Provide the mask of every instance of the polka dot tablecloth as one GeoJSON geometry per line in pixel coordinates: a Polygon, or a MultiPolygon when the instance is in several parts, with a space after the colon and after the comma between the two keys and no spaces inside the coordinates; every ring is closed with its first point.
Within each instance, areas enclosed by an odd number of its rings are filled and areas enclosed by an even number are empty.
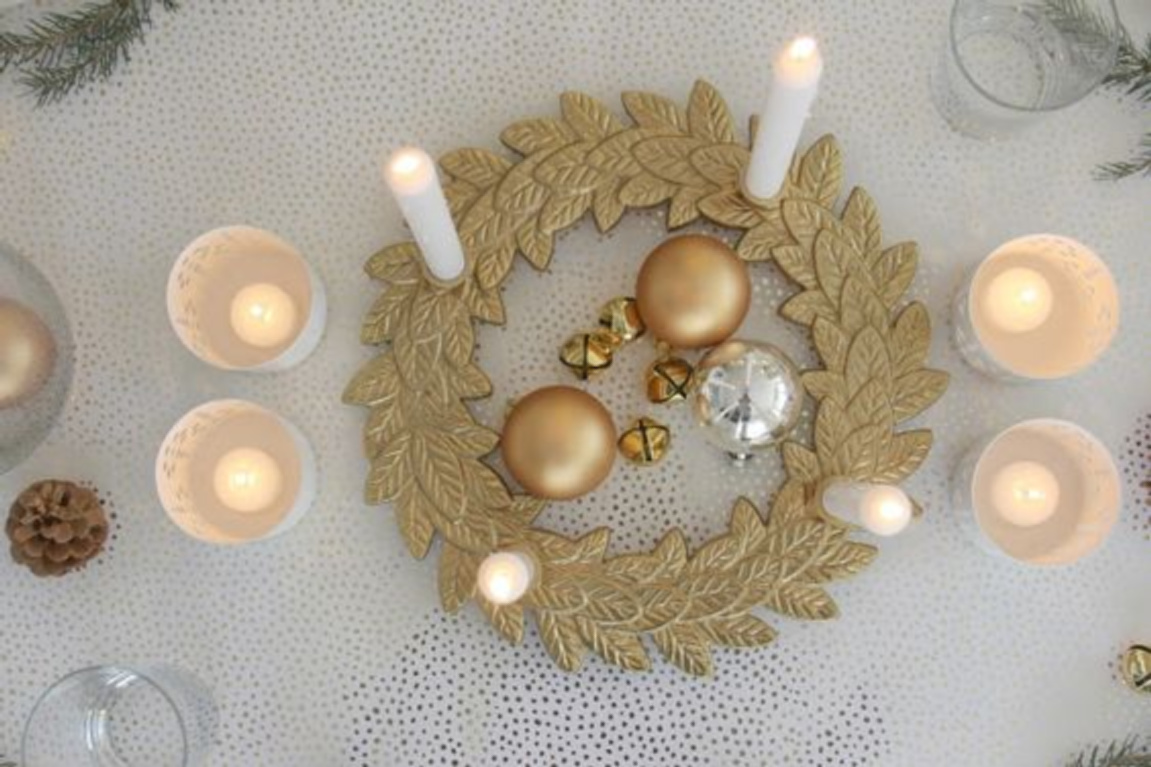
{"type": "MultiPolygon", "coordinates": [[[[0,83],[0,236],[45,271],[68,307],[78,347],[75,385],[60,425],[28,463],[0,479],[3,500],[34,478],[55,474],[95,485],[115,515],[114,540],[100,560],[80,574],[47,582],[0,561],[0,754],[16,750],[22,723],[38,693],[67,671],[98,662],[169,661],[195,672],[214,689],[223,718],[213,764],[228,767],[447,765],[731,765],[1052,767],[1084,744],[1146,730],[1151,702],[1128,693],[1116,679],[1117,655],[1132,640],[1151,641],[1151,548],[1148,497],[1151,379],[1151,181],[1092,182],[1093,165],[1127,155],[1146,126],[1146,114],[1101,93],[1011,143],[979,143],[951,134],[930,105],[929,74],[942,48],[946,2],[822,0],[760,2],[264,0],[194,0],[173,15],[157,11],[154,28],[119,76],[50,108],[35,109],[9,76],[0,83]],[[889,544],[865,575],[831,587],[843,615],[826,625],[779,622],[780,639],[762,652],[718,652],[715,678],[691,680],[661,662],[647,675],[627,675],[594,660],[577,676],[555,670],[534,634],[519,648],[503,644],[473,606],[450,617],[438,610],[433,562],[408,558],[389,510],[362,504],[361,411],[339,403],[344,384],[371,353],[358,344],[358,324],[376,289],[360,270],[368,254],[404,233],[378,171],[385,150],[416,141],[435,154],[468,144],[496,150],[500,128],[522,117],[555,114],[563,89],[583,90],[619,110],[619,92],[641,88],[685,100],[695,77],[708,78],[727,97],[741,126],[763,100],[772,50],[798,31],[818,35],[827,59],[823,86],[804,140],[834,131],[845,150],[847,183],[865,185],[878,203],[889,240],[917,239],[923,264],[912,292],[932,308],[936,337],[931,362],[953,373],[952,390],[921,422],[937,432],[937,449],[909,487],[927,510],[922,523],[889,544]],[[987,557],[966,537],[947,500],[950,469],[973,440],[1018,420],[1040,414],[1071,418],[1098,434],[1120,457],[1127,496],[1124,517],[1101,553],[1067,570],[1027,570],[987,557]],[[1000,386],[965,368],[949,344],[947,307],[964,273],[999,242],[1031,231],[1067,234],[1094,246],[1114,270],[1123,298],[1123,331],[1101,362],[1074,380],[1033,387],[1000,386]],[[163,516],[152,482],[153,459],[167,428],[196,403],[223,396],[246,397],[276,409],[302,427],[319,453],[322,487],[314,511],[283,538],[246,548],[217,550],[187,538],[163,516]],[[207,229],[238,223],[269,228],[300,247],[324,278],[332,304],[325,340],[308,362],[283,374],[251,376],[210,371],[182,348],[167,324],[164,300],[166,274],[183,246],[207,229]]],[[[497,390],[476,412],[495,425],[510,396],[567,379],[555,352],[565,336],[591,322],[601,302],[630,291],[639,262],[664,233],[662,211],[631,215],[607,237],[587,221],[562,238],[549,275],[518,265],[505,290],[510,324],[481,331],[479,355],[497,390]]],[[[722,528],[732,500],[742,493],[763,504],[781,474],[774,456],[734,470],[688,429],[685,413],[661,411],[674,428],[674,453],[656,470],[618,465],[610,481],[586,499],[550,507],[542,522],[570,534],[609,524],[615,552],[647,546],[675,524],[697,542],[722,528]]],[[[771,266],[758,266],[752,314],[741,334],[771,340],[804,360],[807,338],[774,316],[785,287],[771,266]]],[[[630,350],[605,379],[591,385],[621,423],[645,412],[638,380],[651,352],[630,350]]],[[[0,24],[65,5],[42,1],[2,12],[0,24]]]]}

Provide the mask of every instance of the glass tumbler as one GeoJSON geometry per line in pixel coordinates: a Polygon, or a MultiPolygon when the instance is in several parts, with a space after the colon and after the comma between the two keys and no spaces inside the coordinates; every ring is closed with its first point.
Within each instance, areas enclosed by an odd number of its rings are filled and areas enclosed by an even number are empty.
{"type": "Polygon", "coordinates": [[[22,742],[22,767],[200,767],[206,763],[219,720],[214,700],[203,684],[185,672],[168,666],[100,666],[74,672],[54,684],[36,704],[26,724],[22,742]]]}
{"type": "Polygon", "coordinates": [[[1099,85],[1114,66],[1121,37],[1114,0],[954,0],[947,43],[933,77],[933,97],[939,111],[955,131],[978,138],[1004,138],[1034,123],[1045,115],[1076,103],[1099,85]]]}

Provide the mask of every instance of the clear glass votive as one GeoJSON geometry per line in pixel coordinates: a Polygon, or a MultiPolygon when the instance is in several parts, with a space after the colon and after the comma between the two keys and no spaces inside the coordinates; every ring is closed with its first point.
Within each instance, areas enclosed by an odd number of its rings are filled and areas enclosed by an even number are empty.
{"type": "Polygon", "coordinates": [[[952,480],[952,505],[966,531],[983,549],[1028,565],[1057,565],[1074,563],[1099,548],[1109,536],[1121,510],[1122,494],[1119,472],[1109,451],[1096,437],[1076,424],[1056,419],[1033,419],[1016,424],[972,447],[959,463],[952,480]]]}
{"type": "Polygon", "coordinates": [[[978,138],[1002,138],[1025,128],[1046,115],[1076,103],[1098,86],[1115,64],[1120,38],[1118,18],[1113,0],[1078,0],[1074,3],[1049,0],[956,0],[952,9],[946,46],[933,76],[933,98],[940,113],[956,131],[978,138]]]}
{"type": "Polygon", "coordinates": [[[21,767],[199,767],[206,764],[218,728],[218,712],[208,688],[188,673],[166,665],[142,666],[100,666],[77,671],[61,679],[42,695],[26,722],[23,735],[21,767]]]}
{"type": "Polygon", "coordinates": [[[295,525],[310,509],[317,495],[318,475],[315,456],[306,437],[288,420],[254,403],[241,400],[215,400],[191,410],[174,425],[163,442],[156,461],[155,474],[159,498],[168,517],[188,535],[211,544],[232,545],[248,543],[278,535],[295,525]]]}
{"type": "Polygon", "coordinates": [[[1051,380],[1070,376],[1088,367],[1107,350],[1119,327],[1120,303],[1116,284],[1104,261],[1088,247],[1070,238],[1043,234],[1014,238],[994,250],[973,272],[956,298],[953,315],[955,344],[966,361],[979,371],[993,377],[1012,382],[1051,380]]]}
{"type": "Polygon", "coordinates": [[[298,250],[271,232],[249,226],[232,226],[207,232],[188,245],[178,258],[170,274],[167,290],[167,304],[170,321],[181,342],[201,360],[220,369],[268,372],[286,369],[303,361],[320,344],[326,319],[326,298],[322,282],[298,250]]]}

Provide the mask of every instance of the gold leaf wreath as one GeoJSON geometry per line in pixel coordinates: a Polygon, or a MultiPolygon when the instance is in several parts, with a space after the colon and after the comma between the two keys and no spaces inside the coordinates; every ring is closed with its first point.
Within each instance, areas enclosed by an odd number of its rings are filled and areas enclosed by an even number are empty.
{"type": "Polygon", "coordinates": [[[651,667],[643,636],[649,635],[666,659],[691,675],[711,672],[713,647],[763,646],[775,637],[774,629],[752,613],[758,606],[801,619],[832,619],[838,610],[823,584],[862,571],[876,555],[874,547],[848,539],[849,527],[825,514],[818,501],[820,485],[833,478],[897,484],[918,469],[933,443],[930,430],[895,428],[931,405],[947,388],[947,374],[926,368],[931,323],[922,303],[899,304],[917,269],[917,248],[912,242],[883,247],[878,212],[865,190],[854,188],[838,216],[834,209],[842,181],[841,152],[832,136],[822,137],[793,164],[780,195],[760,205],[746,199],[739,184],[750,153],[736,138],[729,110],[713,86],[697,82],[686,111],[665,97],[633,92],[622,95],[630,126],[589,95],[565,92],[561,98],[562,117],[520,121],[502,132],[502,142],[523,157],[514,162],[482,149],[458,149],[442,158],[448,201],[473,268],[462,283],[448,288],[428,278],[412,241],[386,247],[368,260],[365,271],[388,286],[364,319],[362,341],[382,349],[354,378],[344,394],[345,402],[370,408],[363,446],[370,463],[366,497],[368,504],[392,503],[408,550],[424,558],[437,534],[442,540],[438,586],[444,608],[452,612],[474,597],[499,633],[517,643],[523,638],[525,612],[533,610],[545,648],[562,669],[576,670],[590,648],[609,663],[634,671],[651,667]],[[606,557],[611,531],[603,527],[574,540],[533,525],[545,502],[510,492],[501,477],[482,460],[498,446],[500,435],[476,422],[464,402],[491,394],[490,381],[474,361],[474,321],[502,324],[506,317],[499,290],[518,253],[539,270],[548,266],[556,234],[591,213],[601,231],[612,229],[627,209],[666,203],[670,229],[703,218],[743,233],[736,250],[748,262],[773,260],[801,289],[779,309],[785,318],[809,327],[822,366],[803,373],[803,385],[817,403],[813,445],[790,440],[781,448],[788,479],[774,495],[767,519],[745,498],[734,504],[727,532],[691,552],[682,532],[673,528],[651,552],[606,557]],[[525,550],[540,563],[537,580],[520,603],[498,608],[476,593],[476,571],[486,554],[503,549],[525,550]]]}

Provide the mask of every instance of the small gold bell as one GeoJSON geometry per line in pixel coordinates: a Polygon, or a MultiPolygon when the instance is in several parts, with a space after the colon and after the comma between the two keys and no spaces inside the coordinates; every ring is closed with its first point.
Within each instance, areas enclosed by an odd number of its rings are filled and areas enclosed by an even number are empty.
{"type": "Polygon", "coordinates": [[[651,465],[658,462],[664,458],[670,446],[670,432],[667,427],[649,418],[641,417],[633,422],[631,426],[621,435],[618,444],[621,454],[630,461],[639,465],[651,465]]]}
{"type": "Polygon", "coordinates": [[[1122,660],[1121,672],[1124,682],[1134,691],[1146,695],[1151,695],[1151,647],[1140,645],[1132,645],[1125,653],[1122,660]]]}
{"type": "Polygon", "coordinates": [[[679,357],[665,357],[658,360],[649,367],[646,376],[646,393],[648,400],[656,404],[664,404],[686,399],[689,394],[694,371],[691,364],[679,357]]]}
{"type": "Polygon", "coordinates": [[[607,302],[601,309],[599,320],[600,325],[617,336],[624,343],[631,342],[644,334],[646,328],[639,314],[635,298],[629,297],[618,297],[607,302]]]}
{"type": "Polygon", "coordinates": [[[614,351],[620,344],[618,336],[604,329],[573,335],[560,349],[560,360],[581,380],[587,380],[597,373],[610,367],[614,351]]]}

